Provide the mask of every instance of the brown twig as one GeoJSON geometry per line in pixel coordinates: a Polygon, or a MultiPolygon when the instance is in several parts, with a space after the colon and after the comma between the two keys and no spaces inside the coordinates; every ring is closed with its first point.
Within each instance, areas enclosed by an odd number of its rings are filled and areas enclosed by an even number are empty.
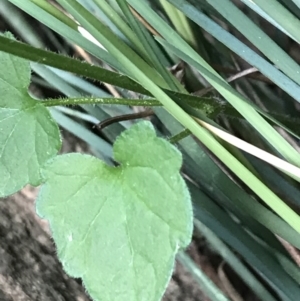
{"type": "Polygon", "coordinates": [[[128,114],[121,115],[109,118],[101,122],[94,127],[99,128],[97,129],[102,130],[106,127],[114,123],[124,121],[131,120],[148,117],[154,115],[154,114],[153,110],[149,109],[151,110],[146,110],[141,112],[128,114]]]}
{"type": "Polygon", "coordinates": [[[299,250],[298,250],[293,246],[289,243],[277,235],[276,236],[277,238],[290,255],[291,257],[298,266],[299,268],[300,266],[300,255],[299,250]]]}
{"type": "MultiPolygon", "coordinates": [[[[258,71],[258,69],[253,67],[247,69],[237,73],[227,78],[226,80],[228,83],[236,80],[240,78],[248,75],[258,71]]],[[[195,92],[192,94],[194,95],[201,96],[199,97],[203,96],[216,88],[212,87],[214,86],[210,86],[210,87],[205,88],[195,92]]]]}
{"type": "MultiPolygon", "coordinates": [[[[235,74],[239,72],[239,70],[232,68],[225,67],[220,65],[212,64],[212,67],[217,71],[222,73],[231,74],[235,74]]],[[[254,74],[251,73],[247,75],[247,78],[249,78],[257,80],[268,83],[273,83],[272,81],[265,76],[260,73],[254,74]]],[[[247,68],[246,70],[248,70],[247,68]]]]}
{"type": "Polygon", "coordinates": [[[223,268],[224,266],[224,261],[219,265],[218,270],[218,275],[224,288],[224,289],[232,301],[243,301],[243,299],[233,286],[227,276],[223,268]]]}
{"type": "Polygon", "coordinates": [[[129,4],[129,9],[130,9],[132,13],[137,19],[141,23],[149,30],[149,32],[155,36],[163,37],[145,20],[134,8],[132,8],[129,4]]]}

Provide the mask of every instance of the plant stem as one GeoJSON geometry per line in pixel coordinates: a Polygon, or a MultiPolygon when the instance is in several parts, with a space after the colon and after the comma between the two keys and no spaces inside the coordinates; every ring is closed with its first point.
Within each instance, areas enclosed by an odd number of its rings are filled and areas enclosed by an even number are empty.
{"type": "Polygon", "coordinates": [[[154,113],[151,109],[147,109],[147,110],[141,112],[128,114],[121,115],[109,118],[97,124],[96,126],[99,130],[103,130],[106,127],[114,123],[130,120],[138,119],[148,117],[154,115],[154,113]]]}
{"type": "Polygon", "coordinates": [[[87,97],[83,97],[81,98],[69,98],[47,99],[42,101],[42,102],[45,106],[50,107],[55,106],[78,105],[87,104],[91,104],[96,105],[94,104],[109,105],[117,105],[140,106],[145,106],[149,107],[154,106],[162,106],[162,104],[158,101],[154,99],[136,99],[114,98],[99,98],[87,97]]]}
{"type": "MultiPolygon", "coordinates": [[[[161,102],[160,102],[154,98],[134,99],[119,98],[107,97],[102,98],[92,97],[76,97],[72,98],[58,98],[54,99],[50,98],[41,101],[46,107],[57,106],[76,105],[89,104],[115,105],[141,106],[149,107],[158,106],[162,106],[161,102]]],[[[186,103],[189,104],[192,108],[203,110],[206,114],[210,115],[210,113],[216,115],[222,111],[225,106],[218,101],[211,98],[201,98],[195,99],[187,96],[186,103]]]]}
{"type": "MultiPolygon", "coordinates": [[[[66,106],[87,104],[116,105],[139,106],[149,107],[162,106],[160,102],[153,98],[141,99],[110,98],[82,97],[80,98],[68,98],[48,99],[42,100],[43,104],[48,107],[57,106],[66,106]]],[[[217,100],[213,98],[198,98],[198,102],[192,98],[185,100],[189,105],[195,109],[199,109],[203,111],[208,118],[214,119],[220,114],[229,118],[233,118],[241,121],[244,120],[240,114],[230,105],[221,103],[217,100]]],[[[289,129],[298,135],[300,135],[299,126],[300,123],[299,119],[290,117],[291,116],[285,116],[277,113],[269,112],[270,116],[274,117],[276,119],[289,129]]]]}
{"type": "Polygon", "coordinates": [[[177,134],[173,136],[168,139],[170,143],[175,144],[179,142],[181,140],[187,137],[191,134],[190,130],[186,129],[183,130],[177,134]]]}

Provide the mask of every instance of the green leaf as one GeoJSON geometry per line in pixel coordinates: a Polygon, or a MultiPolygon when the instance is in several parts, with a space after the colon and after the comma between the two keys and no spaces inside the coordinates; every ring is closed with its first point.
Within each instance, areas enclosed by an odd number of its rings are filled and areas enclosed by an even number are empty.
{"type": "Polygon", "coordinates": [[[179,248],[184,248],[190,243],[192,231],[192,210],[189,192],[179,172],[182,162],[181,153],[166,140],[157,137],[150,122],[139,122],[124,132],[114,143],[114,157],[121,165],[117,167],[112,167],[91,156],[78,154],[69,154],[57,157],[47,163],[42,171],[45,182],[41,189],[37,202],[37,211],[40,216],[49,219],[60,260],[69,274],[75,277],[82,277],[85,287],[94,300],[109,301],[114,300],[149,301],[160,300],[172,273],[175,255],[179,248]]]}
{"type": "Polygon", "coordinates": [[[44,65],[50,66],[64,70],[87,77],[106,82],[126,89],[135,91],[141,93],[146,93],[145,89],[135,82],[126,76],[100,67],[65,56],[48,51],[36,48],[21,42],[12,40],[13,41],[8,41],[7,38],[0,36],[0,51],[2,51],[30,60],[30,61],[39,63],[42,61],[44,65]]]}
{"type": "Polygon", "coordinates": [[[8,0],[13,4],[39,21],[51,29],[55,31],[66,39],[68,39],[77,45],[81,47],[96,57],[104,61],[110,65],[120,71],[122,68],[117,61],[113,59],[109,53],[82,36],[78,31],[73,29],[52,15],[35,4],[30,0],[8,0]]]}
{"type": "MultiPolygon", "coordinates": [[[[85,29],[100,43],[105,47],[110,55],[114,56],[110,48],[111,46],[118,49],[122,49],[123,56],[124,55],[131,58],[129,59],[145,74],[154,82],[162,87],[168,88],[168,86],[164,79],[155,69],[150,66],[134,51],[124,42],[117,36],[105,25],[100,22],[94,15],[84,8],[81,4],[74,0],[58,0],[58,3],[75,18],[81,25],[85,29]]],[[[118,68],[120,71],[125,70],[123,73],[127,75],[131,73],[122,66],[122,69],[118,68]]]]}
{"type": "Polygon", "coordinates": [[[300,27],[300,22],[298,18],[290,12],[282,5],[277,1],[271,0],[267,1],[256,0],[252,1],[252,2],[258,6],[274,20],[299,43],[300,41],[300,35],[298,30],[296,29],[300,27]],[[284,20],[289,20],[289,22],[284,22],[284,20]]]}
{"type": "MultiPolygon", "coordinates": [[[[0,102],[0,197],[9,195],[17,191],[27,184],[35,186],[39,185],[41,181],[39,172],[41,167],[47,160],[55,155],[61,146],[61,141],[58,126],[52,118],[48,110],[39,102],[29,96],[27,91],[30,81],[30,67],[29,62],[11,55],[0,52],[0,92],[1,90],[0,102]]],[[[5,34],[5,36],[12,38],[11,34],[5,34]]]]}
{"type": "MultiPolygon", "coordinates": [[[[208,0],[208,3],[211,5],[225,18],[235,27],[256,47],[272,62],[281,70],[299,85],[300,83],[300,68],[298,64],[283,50],[258,26],[248,17],[234,5],[231,1],[227,0],[222,1],[222,5],[216,0],[208,0]]],[[[299,26],[300,22],[291,14],[286,11],[287,15],[281,15],[281,18],[285,18],[285,20],[289,20],[288,24],[292,24],[292,20],[298,22],[293,26],[299,26]]],[[[278,3],[270,4],[271,7],[275,5],[274,9],[277,13],[281,6],[278,3]]],[[[266,12],[271,13],[270,8],[266,12]]],[[[263,0],[262,2],[272,2],[263,0]]],[[[282,22],[285,24],[288,22],[282,22]]],[[[298,30],[296,30],[297,34],[298,30]]]]}

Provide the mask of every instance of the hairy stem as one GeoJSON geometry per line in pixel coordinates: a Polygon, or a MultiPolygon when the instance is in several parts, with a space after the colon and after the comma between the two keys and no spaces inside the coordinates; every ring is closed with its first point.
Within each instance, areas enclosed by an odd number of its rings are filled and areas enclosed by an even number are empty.
{"type": "Polygon", "coordinates": [[[47,99],[42,101],[43,104],[48,107],[55,106],[78,105],[87,104],[91,104],[112,105],[116,105],[139,106],[161,106],[160,102],[154,99],[136,99],[114,98],[108,98],[81,97],[77,98],[65,98],[51,99],[47,99]]]}

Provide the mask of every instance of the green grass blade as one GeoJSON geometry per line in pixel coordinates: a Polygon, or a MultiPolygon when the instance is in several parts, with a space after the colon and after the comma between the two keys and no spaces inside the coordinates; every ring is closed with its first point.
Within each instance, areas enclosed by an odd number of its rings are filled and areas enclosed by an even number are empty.
{"type": "Polygon", "coordinates": [[[175,90],[184,91],[184,89],[177,79],[169,72],[163,64],[163,55],[156,42],[146,29],[139,23],[133,15],[128,6],[127,2],[124,0],[116,0],[128,21],[139,39],[143,45],[148,57],[151,63],[165,80],[168,85],[169,89],[175,90]]]}
{"type": "MultiPolygon", "coordinates": [[[[298,166],[300,165],[300,157],[298,152],[272,127],[247,103],[242,96],[237,94],[209,65],[175,32],[153,11],[145,3],[135,0],[127,0],[171,45],[176,45],[180,48],[178,50],[175,46],[171,48],[174,53],[198,69],[200,72],[210,84],[216,88],[225,98],[268,142],[290,162],[298,166]],[[218,77],[221,81],[217,81],[218,77]],[[211,74],[216,77],[210,76],[211,74]],[[226,87],[224,89],[224,83],[226,87]]],[[[168,44],[159,39],[163,45],[168,44]]]]}
{"type": "Polygon", "coordinates": [[[117,70],[121,70],[122,68],[118,62],[112,58],[110,54],[106,51],[100,48],[85,38],[78,32],[68,26],[45,11],[35,4],[28,0],[8,0],[12,3],[30,15],[56,32],[84,49],[91,54],[100,59],[104,61],[111,66],[117,69],[117,70]]]}
{"type": "Polygon", "coordinates": [[[37,47],[44,47],[44,43],[40,35],[36,35],[34,31],[34,25],[26,19],[26,18],[22,12],[16,6],[12,4],[8,1],[1,1],[0,4],[0,8],[1,14],[3,18],[3,21],[6,21],[18,34],[23,40],[37,47]]]}
{"type": "Polygon", "coordinates": [[[253,2],[261,8],[267,14],[273,19],[292,36],[296,39],[299,44],[300,42],[300,34],[298,29],[300,28],[300,21],[282,5],[277,1],[271,0],[266,1],[262,0],[252,0],[252,3],[253,2]]]}
{"type": "Polygon", "coordinates": [[[119,74],[97,66],[91,65],[88,63],[84,62],[48,51],[32,47],[32,46],[16,41],[12,41],[7,38],[0,36],[0,50],[29,60],[37,63],[43,62],[43,64],[54,67],[94,79],[112,84],[121,87],[125,89],[132,90],[139,93],[148,93],[145,89],[137,83],[132,80],[125,75],[119,74]]]}
{"type": "MultiPolygon", "coordinates": [[[[120,9],[119,7],[113,7],[110,3],[109,5],[106,1],[96,0],[94,1],[117,27],[132,44],[138,51],[141,56],[148,62],[149,59],[147,50],[141,39],[136,35],[137,31],[134,25],[128,17],[131,17],[126,15],[126,23],[120,15],[122,12],[118,13],[120,9]]],[[[169,63],[167,59],[160,49],[156,49],[156,54],[160,57],[163,62],[163,65],[168,65],[169,63]]]]}
{"type": "Polygon", "coordinates": [[[55,6],[50,4],[50,3],[43,0],[31,0],[31,2],[42,8],[42,10],[47,12],[54,17],[70,27],[71,28],[75,30],[77,30],[78,25],[77,25],[75,21],[74,21],[63,13],[62,11],[58,10],[55,6]]]}
{"type": "MultiPolygon", "coordinates": [[[[283,198],[296,206],[300,207],[300,192],[296,184],[288,180],[291,180],[285,177],[268,164],[254,157],[246,156],[247,158],[258,172],[264,181],[273,191],[277,191],[281,193],[282,197],[283,198]]],[[[300,250],[299,246],[298,247],[300,250]]]]}
{"type": "Polygon", "coordinates": [[[272,254],[259,244],[242,228],[237,224],[219,207],[213,203],[211,199],[193,185],[189,184],[190,191],[193,199],[195,218],[200,220],[204,224],[220,238],[243,256],[244,260],[258,272],[272,287],[280,296],[283,300],[296,301],[300,293],[299,285],[288,275],[284,271],[276,259],[272,254]]]}
{"type": "Polygon", "coordinates": [[[258,54],[243,43],[225,30],[219,25],[200,11],[194,6],[190,4],[187,1],[167,0],[183,12],[192,20],[197,24],[230,49],[251,65],[255,67],[263,74],[272,81],[279,87],[300,103],[300,87],[288,77],[272,65],[258,55],[258,54]]]}
{"type": "Polygon", "coordinates": [[[300,0],[292,0],[296,5],[300,8],[300,0]]]}
{"type": "MultiPolygon", "coordinates": [[[[261,29],[254,23],[243,13],[229,0],[223,0],[220,6],[220,1],[216,0],[207,0],[211,5],[239,31],[269,59],[286,74],[297,83],[300,84],[300,66],[284,51],[261,29]]],[[[280,20],[289,20],[289,22],[283,22],[286,24],[290,24],[295,17],[290,20],[290,16],[282,15],[280,20]]],[[[274,10],[278,13],[279,8],[274,3],[274,10]]],[[[261,1],[265,3],[273,2],[273,0],[267,1],[261,1]]],[[[266,11],[270,14],[270,8],[266,11]]],[[[296,20],[298,21],[300,27],[300,21],[296,20]]]]}
{"type": "Polygon", "coordinates": [[[141,55],[142,55],[144,59],[147,57],[147,53],[144,48],[143,44],[141,42],[130,27],[120,16],[106,1],[100,0],[94,0],[95,3],[106,15],[115,25],[124,35],[136,48],[141,55]]]}
{"type": "MultiPolygon", "coordinates": [[[[300,248],[300,235],[286,223],[271,211],[259,203],[226,175],[197,143],[191,136],[178,143],[185,162],[184,170],[193,181],[202,187],[207,193],[213,191],[217,201],[224,207],[229,210],[240,219],[242,224],[262,239],[275,249],[279,249],[281,252],[286,253],[275,237],[267,229],[277,234],[288,241],[293,245],[300,248]]],[[[156,114],[163,122],[172,135],[182,130],[182,127],[168,114],[164,110],[156,109],[156,114]]]]}
{"type": "Polygon", "coordinates": [[[177,10],[174,6],[169,4],[166,0],[160,0],[160,2],[171,21],[174,26],[176,30],[181,36],[183,38],[192,46],[196,49],[197,47],[197,43],[188,20],[187,20],[185,16],[181,11],[177,10]]]}
{"type": "Polygon", "coordinates": [[[196,219],[194,223],[196,228],[200,233],[204,235],[209,243],[217,253],[221,255],[223,258],[233,269],[245,282],[252,291],[258,296],[259,296],[262,301],[277,301],[270,293],[253,274],[246,266],[238,257],[237,255],[233,253],[229,247],[224,243],[208,228],[204,224],[197,220],[196,219]]]}
{"type": "MultiPolygon", "coordinates": [[[[58,4],[59,3],[76,18],[81,25],[101,44],[108,50],[107,46],[107,42],[115,47],[115,48],[122,49],[122,53],[128,57],[130,57],[136,66],[154,82],[163,88],[167,88],[168,86],[163,78],[159,74],[156,70],[151,67],[136,53],[127,45],[120,39],[108,28],[104,25],[94,16],[76,1],[58,0],[58,4]]],[[[127,70],[122,72],[126,74],[127,70]]]]}
{"type": "Polygon", "coordinates": [[[251,1],[249,0],[241,0],[242,2],[254,11],[263,18],[269,22],[277,28],[287,35],[289,35],[292,39],[296,40],[295,38],[290,35],[289,34],[286,30],[282,27],[273,19],[258,6],[251,1]]]}
{"type": "Polygon", "coordinates": [[[211,300],[214,301],[230,301],[222,292],[213,282],[213,281],[209,279],[205,273],[200,269],[197,266],[190,257],[186,254],[182,252],[180,252],[177,256],[176,258],[189,272],[199,285],[204,294],[211,300]]]}
{"type": "Polygon", "coordinates": [[[299,162],[300,158],[299,154],[279,133],[256,112],[252,105],[250,105],[244,97],[240,95],[230,86],[225,84],[212,74],[206,70],[203,66],[196,61],[191,58],[184,53],[172,46],[166,42],[160,39],[161,43],[172,51],[178,56],[185,61],[192,65],[197,69],[208,79],[210,79],[220,92],[239,112],[269,143],[289,161],[293,163],[294,165],[299,166],[299,162]]]}

